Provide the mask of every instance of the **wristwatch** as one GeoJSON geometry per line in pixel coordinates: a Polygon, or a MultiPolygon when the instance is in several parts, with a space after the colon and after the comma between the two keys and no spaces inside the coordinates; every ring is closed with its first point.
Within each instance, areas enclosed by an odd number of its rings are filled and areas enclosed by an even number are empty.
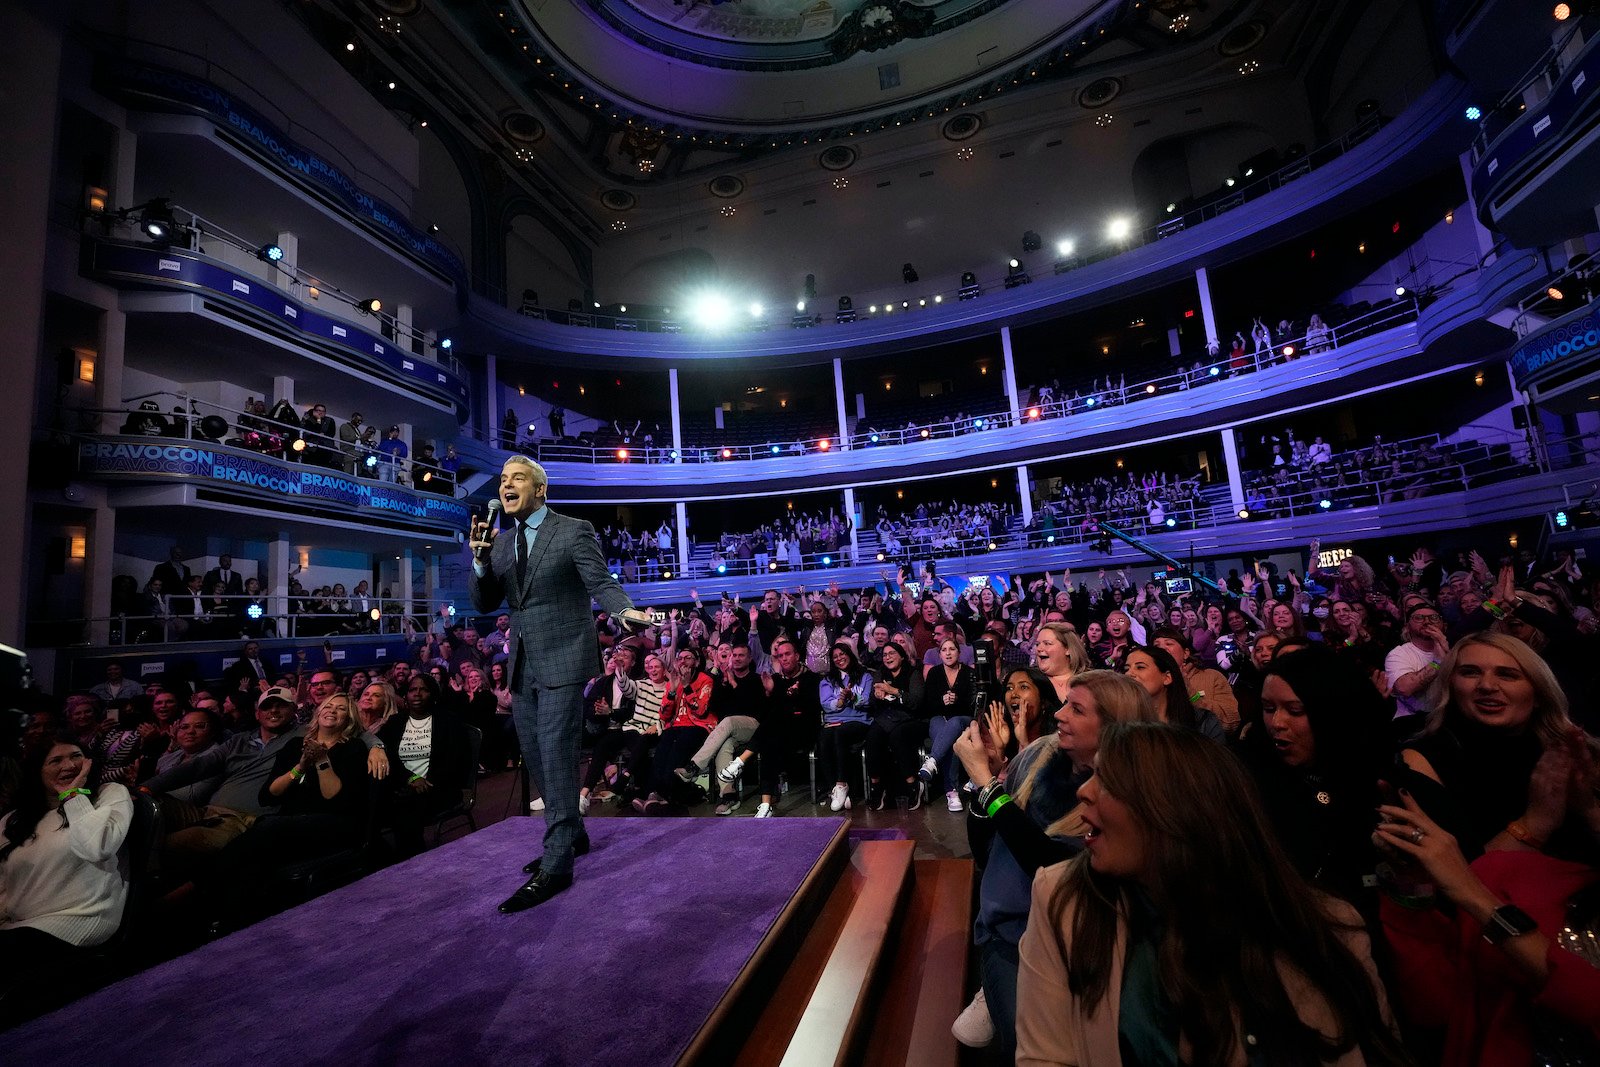
{"type": "Polygon", "coordinates": [[[323,761],[316,764],[316,769],[319,771],[323,771],[331,769],[331,761],[323,761]]]}
{"type": "Polygon", "coordinates": [[[1483,926],[1482,935],[1488,943],[1498,945],[1509,938],[1534,932],[1537,928],[1536,921],[1524,911],[1512,904],[1506,904],[1494,910],[1483,926]]]}

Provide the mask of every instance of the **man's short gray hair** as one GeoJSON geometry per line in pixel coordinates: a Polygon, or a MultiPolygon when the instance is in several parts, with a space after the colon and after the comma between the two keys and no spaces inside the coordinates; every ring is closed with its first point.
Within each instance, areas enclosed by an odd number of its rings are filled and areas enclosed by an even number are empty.
{"type": "Polygon", "coordinates": [[[530,468],[534,482],[538,485],[548,485],[547,474],[542,466],[530,458],[522,455],[513,455],[506,460],[506,465],[517,464],[530,468]]]}

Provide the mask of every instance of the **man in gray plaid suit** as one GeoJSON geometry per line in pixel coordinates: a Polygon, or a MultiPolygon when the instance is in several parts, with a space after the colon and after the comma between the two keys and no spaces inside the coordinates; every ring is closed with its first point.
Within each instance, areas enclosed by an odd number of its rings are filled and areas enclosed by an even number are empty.
{"type": "Polygon", "coordinates": [[[542,466],[516,455],[503,464],[498,494],[506,517],[515,525],[499,538],[486,520],[474,520],[470,537],[474,559],[469,587],[473,609],[485,614],[507,603],[513,627],[509,640],[514,721],[528,773],[543,799],[546,825],[542,855],[523,869],[533,877],[499,908],[502,912],[516,912],[543,902],[571,885],[574,855],[589,848],[578,809],[578,762],[582,724],[581,698],[584,684],[601,670],[592,612],[592,599],[629,625],[644,626],[649,621],[610,575],[590,523],[551,511],[546,504],[547,478],[542,466]]]}

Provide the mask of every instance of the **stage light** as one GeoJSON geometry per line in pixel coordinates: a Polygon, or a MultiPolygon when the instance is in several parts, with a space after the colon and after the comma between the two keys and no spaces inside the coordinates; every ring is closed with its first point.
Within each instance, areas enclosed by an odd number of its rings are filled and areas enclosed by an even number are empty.
{"type": "Polygon", "coordinates": [[[252,603],[246,606],[246,615],[253,620],[258,620],[263,616],[264,610],[261,604],[257,603],[252,603]]]}
{"type": "Polygon", "coordinates": [[[901,308],[904,309],[909,309],[909,301],[902,301],[901,308]]]}
{"type": "Polygon", "coordinates": [[[1224,183],[1227,188],[1233,188],[1236,184],[1236,179],[1230,176],[1226,178],[1224,183]]]}
{"type": "Polygon", "coordinates": [[[347,42],[344,49],[348,52],[353,52],[356,48],[355,42],[347,42]]]}
{"type": "Polygon", "coordinates": [[[980,430],[983,429],[986,424],[986,420],[979,418],[974,420],[974,427],[980,430]]]}
{"type": "Polygon", "coordinates": [[[674,449],[670,451],[669,456],[670,460],[675,461],[679,460],[679,454],[678,450],[674,449]]]}
{"type": "Polygon", "coordinates": [[[831,557],[832,556],[824,555],[821,561],[824,566],[830,566],[832,562],[831,557]]]}
{"type": "Polygon", "coordinates": [[[853,307],[853,302],[851,296],[845,295],[838,298],[835,320],[835,324],[844,324],[851,323],[856,320],[857,314],[853,307]]]}
{"type": "Polygon", "coordinates": [[[1177,520],[1173,517],[1167,517],[1165,520],[1165,526],[1169,528],[1175,528],[1177,525],[1177,520]]]}
{"type": "Polygon", "coordinates": [[[806,303],[803,299],[796,302],[796,312],[804,312],[806,308],[806,303]]]}
{"type": "Polygon", "coordinates": [[[1020,265],[1019,260],[1013,258],[1008,261],[1008,268],[1015,271],[1020,265]]]}
{"type": "Polygon", "coordinates": [[[942,295],[936,294],[933,299],[934,303],[938,304],[942,303],[942,295]]]}
{"type": "Polygon", "coordinates": [[[927,299],[923,298],[918,300],[919,307],[925,307],[927,303],[927,299]]]}
{"type": "Polygon", "coordinates": [[[1169,202],[1166,208],[1166,212],[1170,214],[1175,212],[1177,207],[1176,202],[1169,202]]]}
{"type": "Polygon", "coordinates": [[[1212,366],[1209,370],[1209,376],[1215,377],[1220,375],[1220,368],[1216,366],[1212,366]]]}
{"type": "Polygon", "coordinates": [[[1555,513],[1554,518],[1554,522],[1556,527],[1564,529],[1568,527],[1570,520],[1566,511],[1560,510],[1555,513]]]}
{"type": "Polygon", "coordinates": [[[378,457],[375,455],[368,455],[364,460],[364,465],[370,470],[375,469],[378,463],[378,457]]]}
{"type": "Polygon", "coordinates": [[[443,337],[437,343],[438,349],[442,351],[450,351],[453,347],[453,340],[448,337],[443,337]]]}
{"type": "Polygon", "coordinates": [[[1467,120],[1475,122],[1481,119],[1482,113],[1481,109],[1475,105],[1469,105],[1465,110],[1465,116],[1467,120]]]}
{"type": "Polygon", "coordinates": [[[1092,407],[1096,405],[1096,398],[1091,396],[1085,399],[1085,407],[1092,407]]]}
{"type": "Polygon", "coordinates": [[[878,308],[876,304],[874,304],[869,306],[869,314],[874,314],[877,312],[878,308]]]}
{"type": "Polygon", "coordinates": [[[669,569],[664,569],[662,573],[664,579],[672,579],[672,571],[669,569]]]}
{"type": "Polygon", "coordinates": [[[370,619],[375,622],[379,621],[381,617],[381,612],[380,608],[374,607],[369,612],[370,619]]]}
{"type": "Polygon", "coordinates": [[[1570,18],[1572,11],[1571,5],[1564,2],[1555,5],[1553,11],[1553,16],[1556,21],[1565,21],[1570,18]]]}
{"type": "Polygon", "coordinates": [[[1333,503],[1329,498],[1322,498],[1319,502],[1319,507],[1324,510],[1332,509],[1333,503]]]}
{"type": "Polygon", "coordinates": [[[778,564],[774,561],[769,561],[768,568],[770,572],[775,572],[778,568],[778,564]]]}
{"type": "Polygon", "coordinates": [[[285,253],[283,248],[276,244],[266,244],[256,250],[256,256],[264,262],[275,263],[281,262],[284,258],[285,253]]]}
{"type": "Polygon", "coordinates": [[[996,549],[997,545],[995,541],[991,540],[987,542],[987,546],[988,550],[992,551],[996,549]]]}
{"type": "Polygon", "coordinates": [[[1031,420],[1035,420],[1039,418],[1041,414],[1041,409],[1037,407],[1030,407],[1026,413],[1027,418],[1031,420]]]}
{"type": "Polygon", "coordinates": [[[930,432],[927,428],[923,428],[920,432],[921,438],[926,439],[930,436],[930,432]]]}
{"type": "Polygon", "coordinates": [[[873,444],[878,443],[879,439],[879,434],[874,433],[869,436],[869,442],[873,444]]]}
{"type": "Polygon", "coordinates": [[[431,482],[432,478],[432,472],[424,472],[421,479],[423,483],[431,482]]]}
{"type": "Polygon", "coordinates": [[[1131,236],[1132,224],[1130,220],[1125,217],[1119,217],[1111,220],[1107,229],[1107,235],[1111,241],[1125,241],[1131,236]]]}
{"type": "Polygon", "coordinates": [[[779,454],[781,450],[779,445],[771,445],[771,453],[775,455],[779,454]]]}
{"type": "Polygon", "coordinates": [[[610,572],[610,577],[614,580],[620,580],[620,575],[616,572],[610,572]]]}
{"type": "Polygon", "coordinates": [[[721,452],[721,457],[724,459],[730,459],[733,455],[731,448],[723,448],[721,452]]]}
{"type": "Polygon", "coordinates": [[[691,319],[702,328],[709,330],[720,330],[727,326],[732,317],[731,304],[725,296],[717,293],[702,293],[691,299],[690,312],[691,319]]]}
{"type": "Polygon", "coordinates": [[[144,207],[140,219],[140,227],[144,234],[152,240],[159,242],[170,242],[178,229],[169,198],[154,198],[144,207]]]}
{"type": "Polygon", "coordinates": [[[879,550],[876,555],[876,560],[883,563],[886,559],[886,554],[883,550],[879,550]]]}
{"type": "Polygon", "coordinates": [[[629,451],[625,448],[619,448],[616,452],[616,456],[619,461],[626,461],[629,457],[629,451]]]}
{"type": "Polygon", "coordinates": [[[912,263],[906,262],[902,268],[902,276],[905,284],[913,284],[919,281],[919,275],[912,263]]]}
{"type": "Polygon", "coordinates": [[[369,298],[359,302],[356,306],[357,310],[363,314],[376,314],[382,310],[382,302],[377,298],[369,298]]]}
{"type": "Polygon", "coordinates": [[[716,568],[717,573],[720,575],[725,575],[727,569],[725,563],[719,563],[716,568]]]}
{"type": "Polygon", "coordinates": [[[293,451],[300,452],[304,452],[306,446],[305,440],[297,438],[293,443],[291,447],[293,451]]]}
{"type": "Polygon", "coordinates": [[[831,443],[829,439],[823,438],[818,443],[818,449],[822,451],[826,451],[831,447],[831,443]]]}
{"type": "Polygon", "coordinates": [[[1293,357],[1295,354],[1295,348],[1291,345],[1283,347],[1282,352],[1283,356],[1288,357],[1293,357]]]}
{"type": "Polygon", "coordinates": [[[1148,394],[1154,394],[1157,390],[1156,384],[1150,383],[1145,388],[1145,392],[1148,394]]]}
{"type": "Polygon", "coordinates": [[[530,422],[527,427],[527,432],[531,434],[536,431],[536,423],[530,422]]]}
{"type": "Polygon", "coordinates": [[[447,613],[450,617],[454,617],[457,613],[456,607],[452,604],[447,607],[447,613]]]}
{"type": "Polygon", "coordinates": [[[1059,256],[1064,258],[1072,256],[1075,251],[1075,242],[1069,239],[1063,239],[1057,243],[1056,248],[1059,256]]]}
{"type": "Polygon", "coordinates": [[[1049,534],[1046,538],[1046,544],[1055,544],[1055,534],[1049,534]]]}
{"type": "Polygon", "coordinates": [[[1547,290],[1547,296],[1552,300],[1559,301],[1564,299],[1564,292],[1559,288],[1555,286],[1550,286],[1547,290]]]}
{"type": "Polygon", "coordinates": [[[749,306],[748,310],[752,318],[760,318],[764,311],[763,305],[758,302],[752,302],[749,306]]]}
{"type": "Polygon", "coordinates": [[[1241,519],[1247,519],[1250,517],[1250,513],[1247,508],[1243,508],[1238,511],[1238,517],[1241,519]]]}

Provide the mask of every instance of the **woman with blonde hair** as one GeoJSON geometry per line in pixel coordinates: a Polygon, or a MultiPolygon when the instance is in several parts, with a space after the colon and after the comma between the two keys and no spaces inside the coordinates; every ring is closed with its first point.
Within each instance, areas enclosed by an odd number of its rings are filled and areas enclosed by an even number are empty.
{"type": "Polygon", "coordinates": [[[1278,845],[1250,779],[1237,759],[1194,731],[1148,721],[1107,724],[1099,733],[1094,775],[1080,787],[1078,816],[1085,826],[1084,851],[1070,862],[1042,869],[1034,881],[1028,925],[1020,946],[1017,1020],[1018,1064],[1186,1063],[1201,1067],[1242,1067],[1247,1064],[1396,1064],[1410,1061],[1394,1032],[1362,922],[1351,906],[1316,891],[1301,878],[1278,845]]]}
{"type": "Polygon", "coordinates": [[[270,811],[224,848],[218,860],[220,882],[225,895],[224,922],[242,922],[270,910],[270,901],[260,894],[272,870],[357,846],[367,825],[369,777],[362,727],[345,693],[339,692],[324,699],[316,708],[303,735],[291,738],[280,750],[260,794],[261,804],[270,811]]]}
{"type": "Polygon", "coordinates": [[[382,722],[399,711],[398,696],[392,684],[384,680],[369,682],[355,696],[356,716],[362,731],[375,734],[382,722]]]}
{"type": "Polygon", "coordinates": [[[1470,860],[1486,850],[1530,847],[1575,858],[1593,853],[1584,835],[1566,824],[1566,812],[1536,786],[1537,770],[1549,750],[1560,750],[1573,728],[1564,693],[1547,663],[1524,642],[1508,635],[1486,632],[1463,637],[1441,662],[1430,696],[1433,703],[1422,734],[1402,748],[1402,781],[1428,815],[1455,837],[1470,860]]]}
{"type": "MultiPolygon", "coordinates": [[[[1116,722],[1156,720],[1157,714],[1147,693],[1133,680],[1108,670],[1077,673],[1063,703],[1058,703],[1047,678],[1035,672],[1013,672],[1008,676],[1005,703],[1014,720],[1025,719],[1031,702],[1051,712],[1056,729],[1032,742],[1012,759],[1002,778],[992,773],[988,747],[997,737],[992,725],[986,739],[978,723],[972,724],[955,748],[979,792],[969,811],[968,832],[974,856],[984,860],[974,937],[979,953],[983,1001],[1002,1055],[1008,1062],[1014,1052],[1018,945],[1027,922],[1029,887],[1039,868],[1066,860],[1081,850],[1084,828],[1075,791],[1091,775],[1102,725],[1116,722]]],[[[957,1021],[953,1032],[966,1044],[985,1044],[984,1009],[976,1001],[957,1021]]]]}
{"type": "Polygon", "coordinates": [[[1064,700],[1073,676],[1090,669],[1091,661],[1083,642],[1067,624],[1060,622],[1046,622],[1040,626],[1034,642],[1033,655],[1035,664],[1050,680],[1056,692],[1057,701],[1064,700]]]}

